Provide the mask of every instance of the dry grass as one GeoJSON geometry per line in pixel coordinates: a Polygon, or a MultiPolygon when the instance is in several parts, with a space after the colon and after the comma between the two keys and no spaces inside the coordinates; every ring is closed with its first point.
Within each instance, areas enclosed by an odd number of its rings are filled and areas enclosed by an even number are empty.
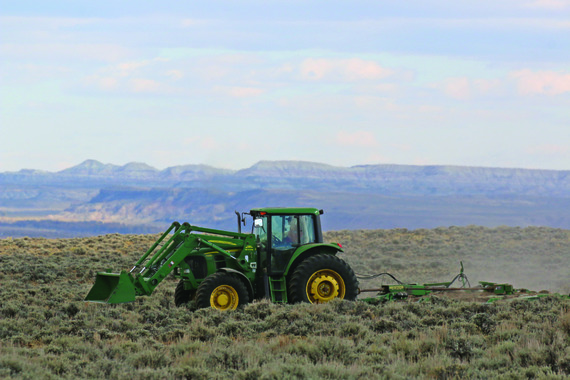
{"type": "MultiPolygon", "coordinates": [[[[533,301],[516,300],[488,305],[435,296],[422,303],[393,303],[382,305],[371,305],[361,302],[336,301],[325,305],[277,305],[264,301],[254,302],[235,312],[221,313],[211,309],[195,310],[192,306],[176,308],[173,302],[174,281],[166,280],[151,297],[139,297],[135,303],[116,305],[91,304],[83,302],[97,271],[112,268],[116,270],[128,268],[153,241],[157,236],[109,235],[100,237],[56,240],[23,238],[0,240],[0,378],[122,378],[158,379],[169,378],[192,379],[342,379],[425,378],[442,379],[465,378],[568,378],[570,374],[570,301],[552,296],[533,301]]],[[[412,241],[426,243],[429,236],[419,237],[413,233],[398,231],[385,233],[383,238],[402,246],[401,257],[406,259],[417,248],[412,241]]],[[[442,245],[431,242],[430,250],[418,262],[429,263],[428,257],[445,264],[456,259],[455,255],[443,256],[454,234],[445,234],[442,245]]],[[[427,269],[402,268],[402,277],[413,278],[415,272],[431,278],[441,269],[427,265],[427,269]]],[[[369,262],[390,259],[385,252],[369,262]]],[[[352,249],[358,239],[351,239],[352,249]]],[[[386,252],[393,252],[388,244],[386,252]]]]}

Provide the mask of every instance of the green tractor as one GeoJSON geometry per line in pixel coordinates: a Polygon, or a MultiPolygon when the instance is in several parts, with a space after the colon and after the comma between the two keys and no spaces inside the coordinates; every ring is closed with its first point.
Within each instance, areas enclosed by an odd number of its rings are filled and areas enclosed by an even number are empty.
{"type": "Polygon", "coordinates": [[[211,307],[221,310],[232,310],[255,299],[268,298],[277,303],[295,303],[299,302],[324,303],[336,298],[354,300],[358,293],[358,282],[352,269],[342,260],[335,255],[342,251],[341,244],[323,244],[320,217],[323,211],[313,208],[257,208],[238,215],[238,233],[205,228],[174,222],[137,262],[129,272],[111,273],[99,272],[93,287],[86,297],[86,301],[109,303],[133,302],[136,296],[148,296],[170,274],[179,279],[174,295],[175,304],[179,306],[193,300],[201,307],[211,307]],[[241,233],[241,226],[246,224],[245,214],[252,218],[252,233],[241,233]]]}

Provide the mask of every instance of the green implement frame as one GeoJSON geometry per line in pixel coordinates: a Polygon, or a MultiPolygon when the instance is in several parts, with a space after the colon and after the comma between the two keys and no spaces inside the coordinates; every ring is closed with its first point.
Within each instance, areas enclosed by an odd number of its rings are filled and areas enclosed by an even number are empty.
{"type": "MultiPolygon", "coordinates": [[[[482,292],[493,295],[512,295],[516,293],[511,284],[500,284],[488,282],[480,282],[480,287],[449,287],[451,282],[446,283],[428,284],[419,285],[415,284],[381,285],[383,287],[376,289],[364,289],[360,292],[378,292],[377,296],[361,299],[362,301],[370,303],[381,303],[391,301],[402,300],[415,297],[415,298],[422,297],[435,293],[442,292],[450,293],[459,292],[472,292],[470,293],[482,292]]],[[[496,297],[489,299],[496,300],[501,298],[496,297]]]]}
{"type": "MultiPolygon", "coordinates": [[[[374,297],[361,298],[360,300],[368,303],[375,304],[403,300],[412,300],[416,299],[420,301],[433,294],[444,294],[453,298],[458,298],[469,299],[489,303],[507,299],[536,299],[549,296],[549,293],[540,293],[528,291],[527,289],[515,289],[512,284],[481,281],[477,287],[471,287],[465,273],[462,261],[460,272],[453,280],[447,282],[419,284],[406,284],[399,281],[392,275],[384,272],[399,284],[391,285],[383,285],[379,288],[371,289],[360,289],[360,293],[371,292],[378,292],[374,297]],[[461,287],[450,287],[458,279],[461,283],[461,287]]],[[[570,299],[570,296],[553,294],[563,298],[570,299]]]]}

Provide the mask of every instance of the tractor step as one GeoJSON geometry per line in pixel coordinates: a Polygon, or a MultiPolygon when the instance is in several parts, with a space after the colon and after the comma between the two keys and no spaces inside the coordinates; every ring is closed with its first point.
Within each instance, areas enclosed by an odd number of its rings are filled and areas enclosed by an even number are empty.
{"type": "Polygon", "coordinates": [[[269,284],[272,302],[279,303],[287,303],[287,295],[286,280],[284,276],[278,277],[269,277],[269,284]]]}

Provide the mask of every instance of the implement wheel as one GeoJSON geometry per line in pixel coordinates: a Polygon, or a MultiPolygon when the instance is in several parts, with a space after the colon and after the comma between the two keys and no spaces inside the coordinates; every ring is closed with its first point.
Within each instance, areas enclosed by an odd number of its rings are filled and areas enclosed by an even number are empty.
{"type": "Polygon", "coordinates": [[[295,270],[289,282],[289,297],[292,302],[326,303],[336,298],[352,300],[356,299],[358,288],[358,282],[354,273],[348,264],[336,256],[328,254],[318,254],[304,260],[295,270]]]}
{"type": "Polygon", "coordinates": [[[188,290],[184,289],[184,280],[180,280],[176,287],[174,295],[175,303],[177,307],[187,303],[195,299],[196,297],[196,289],[194,289],[188,290]]]}
{"type": "Polygon", "coordinates": [[[200,285],[197,290],[196,301],[198,307],[202,308],[211,307],[222,311],[229,310],[235,310],[239,306],[246,305],[249,301],[249,297],[247,289],[244,283],[236,276],[232,274],[223,272],[217,272],[207,277],[200,285]]]}

